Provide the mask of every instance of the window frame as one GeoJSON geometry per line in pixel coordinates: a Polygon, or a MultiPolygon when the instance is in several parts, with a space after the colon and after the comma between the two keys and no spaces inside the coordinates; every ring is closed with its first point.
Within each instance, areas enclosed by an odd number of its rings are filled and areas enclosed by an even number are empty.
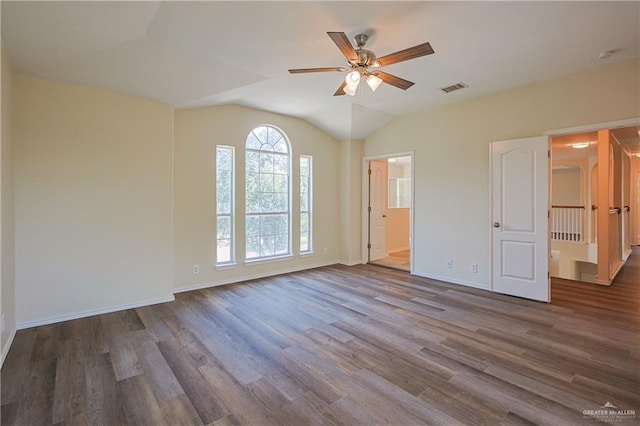
{"type": "MultiPolygon", "coordinates": [[[[291,143],[284,131],[277,127],[269,124],[262,124],[253,128],[248,134],[245,140],[245,245],[244,255],[245,264],[248,265],[275,261],[292,257],[292,219],[293,215],[292,208],[292,161],[293,155],[291,143]],[[259,177],[271,174],[274,178],[274,187],[275,185],[275,176],[287,176],[287,183],[286,210],[280,211],[262,211],[262,204],[260,204],[259,212],[249,212],[249,174],[252,173],[249,168],[249,153],[266,153],[286,157],[287,161],[286,171],[286,175],[275,173],[275,171],[263,173],[259,171],[257,173],[259,177]],[[248,257],[249,251],[249,238],[256,238],[254,235],[249,235],[249,231],[247,223],[249,217],[256,217],[284,215],[286,215],[287,220],[286,233],[287,240],[286,253],[277,253],[274,245],[274,254],[251,257],[248,257]],[[265,141],[261,140],[256,131],[261,128],[267,128],[267,133],[270,129],[276,132],[281,136],[274,143],[274,145],[282,140],[285,144],[287,153],[263,149],[265,141]],[[247,147],[252,134],[261,145],[260,149],[247,147]]],[[[257,194],[277,194],[277,192],[259,191],[258,189],[257,194]]],[[[259,233],[258,238],[263,238],[266,234],[259,233]]],[[[279,235],[285,234],[273,234],[274,239],[279,235]]],[[[262,221],[260,226],[262,229],[262,221]]]]}
{"type": "Polygon", "coordinates": [[[235,146],[218,144],[216,147],[215,173],[216,189],[216,246],[215,267],[218,269],[236,265],[235,246],[236,248],[235,223],[235,191],[236,187],[235,164],[235,146]],[[230,154],[230,174],[229,197],[229,213],[219,213],[218,208],[218,198],[219,194],[218,187],[218,180],[219,176],[218,169],[219,149],[229,150],[230,154]],[[220,240],[218,236],[218,219],[221,217],[229,217],[230,224],[229,239],[229,260],[219,261],[219,251],[218,249],[220,240]]]}

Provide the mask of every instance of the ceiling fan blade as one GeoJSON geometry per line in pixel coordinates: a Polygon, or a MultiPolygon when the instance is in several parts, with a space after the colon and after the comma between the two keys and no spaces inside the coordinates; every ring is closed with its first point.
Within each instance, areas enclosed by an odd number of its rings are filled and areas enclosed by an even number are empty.
{"type": "Polygon", "coordinates": [[[344,80],[342,83],[336,91],[333,96],[340,96],[345,95],[344,88],[346,87],[346,83],[344,80]]]}
{"type": "Polygon", "coordinates": [[[427,42],[422,44],[409,48],[384,56],[376,59],[380,62],[381,66],[385,66],[400,62],[406,61],[412,59],[423,56],[435,53],[429,42],[427,42]]]}
{"type": "Polygon", "coordinates": [[[303,73],[328,72],[341,72],[346,71],[346,68],[342,67],[326,67],[322,68],[315,68],[293,69],[289,69],[288,72],[292,74],[303,73]]]}
{"type": "Polygon", "coordinates": [[[373,74],[382,79],[386,83],[401,89],[405,90],[415,84],[409,81],[387,73],[380,71],[378,71],[373,74]]]}
{"type": "Polygon", "coordinates": [[[353,47],[348,38],[344,32],[326,32],[329,36],[336,45],[348,61],[357,61],[358,57],[356,52],[353,47]]]}

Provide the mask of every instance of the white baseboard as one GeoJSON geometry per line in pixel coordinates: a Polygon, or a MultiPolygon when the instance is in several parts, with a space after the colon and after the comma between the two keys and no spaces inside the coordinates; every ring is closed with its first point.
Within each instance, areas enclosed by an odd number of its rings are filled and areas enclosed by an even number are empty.
{"type": "Polygon", "coordinates": [[[13,329],[5,345],[2,350],[0,361],[0,368],[1,368],[5,360],[11,346],[16,335],[17,330],[13,329]]]}
{"type": "Polygon", "coordinates": [[[490,291],[490,286],[483,284],[461,280],[432,274],[425,273],[417,271],[414,271],[413,274],[414,275],[426,278],[434,279],[436,280],[454,284],[462,285],[479,289],[490,291]]]}
{"type": "Polygon", "coordinates": [[[32,321],[22,322],[17,324],[17,329],[20,330],[33,327],[51,324],[61,322],[103,314],[115,312],[139,307],[174,301],[175,299],[174,295],[152,299],[120,305],[86,311],[53,317],[32,321]]]}
{"type": "Polygon", "coordinates": [[[347,266],[353,266],[357,265],[362,264],[362,262],[361,260],[349,261],[342,260],[338,261],[339,264],[347,266]]]}
{"type": "Polygon", "coordinates": [[[174,294],[214,287],[262,278],[289,273],[326,266],[333,265],[340,262],[335,260],[309,265],[298,266],[274,271],[267,273],[254,274],[231,278],[219,281],[182,286],[174,288],[174,294]]]}

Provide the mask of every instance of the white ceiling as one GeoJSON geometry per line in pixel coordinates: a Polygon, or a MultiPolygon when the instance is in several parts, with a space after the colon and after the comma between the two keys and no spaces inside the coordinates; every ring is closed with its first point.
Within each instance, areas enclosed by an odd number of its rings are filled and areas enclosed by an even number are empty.
{"type": "Polygon", "coordinates": [[[640,56],[640,2],[340,2],[250,2],[14,2],[2,0],[2,39],[18,73],[140,96],[184,108],[233,103],[303,118],[339,139],[362,138],[401,115],[432,106],[455,102],[640,56]],[[342,30],[351,38],[364,30],[372,34],[367,47],[381,56],[428,41],[434,46],[435,54],[384,68],[388,72],[417,83],[405,92],[385,84],[374,94],[365,85],[355,97],[332,97],[344,76],[339,73],[289,75],[288,68],[344,66],[345,60],[325,32],[342,30]],[[438,89],[463,81],[470,87],[447,95],[438,89]],[[598,59],[599,52],[618,49],[609,59],[598,59]]]}

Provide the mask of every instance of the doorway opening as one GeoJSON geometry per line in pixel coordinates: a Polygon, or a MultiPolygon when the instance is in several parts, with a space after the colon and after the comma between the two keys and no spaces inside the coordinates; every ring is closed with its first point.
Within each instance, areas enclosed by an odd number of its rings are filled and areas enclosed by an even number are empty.
{"type": "Polygon", "coordinates": [[[411,272],[412,265],[413,169],[413,153],[404,153],[373,159],[365,159],[366,183],[365,212],[366,216],[365,255],[367,263],[396,269],[411,272]]]}
{"type": "Polygon", "coordinates": [[[640,126],[613,126],[608,128],[558,135],[551,138],[552,171],[551,175],[550,256],[550,272],[552,277],[599,284],[609,285],[630,254],[632,246],[640,243],[637,232],[640,215],[634,214],[638,210],[637,185],[632,177],[640,171],[640,126]]]}

